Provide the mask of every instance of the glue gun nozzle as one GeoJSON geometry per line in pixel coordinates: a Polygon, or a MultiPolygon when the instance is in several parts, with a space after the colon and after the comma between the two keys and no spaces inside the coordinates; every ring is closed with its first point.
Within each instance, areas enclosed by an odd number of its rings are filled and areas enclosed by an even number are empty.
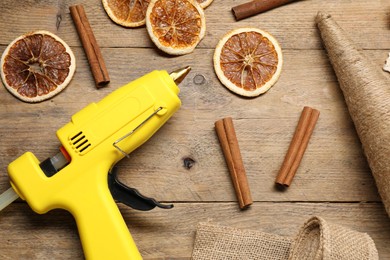
{"type": "Polygon", "coordinates": [[[191,69],[188,65],[187,67],[176,70],[170,73],[171,78],[172,78],[177,85],[182,82],[182,81],[188,74],[191,69]]]}

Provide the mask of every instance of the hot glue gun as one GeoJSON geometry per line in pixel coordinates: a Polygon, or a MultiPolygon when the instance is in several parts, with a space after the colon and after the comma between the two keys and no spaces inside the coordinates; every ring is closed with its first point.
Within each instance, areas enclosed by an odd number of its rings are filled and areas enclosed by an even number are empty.
{"type": "Polygon", "coordinates": [[[178,96],[179,90],[177,85],[188,73],[191,68],[187,67],[169,74],[165,71],[154,71],[116,90],[97,103],[92,103],[72,116],[71,121],[57,131],[57,137],[61,143],[60,152],[56,155],[41,162],[30,152],[27,152],[8,165],[8,171],[12,187],[0,196],[0,210],[18,197],[23,198],[36,213],[43,214],[53,209],[60,208],[68,211],[75,217],[84,253],[87,259],[142,259],[117,206],[115,202],[121,202],[138,210],[150,210],[157,206],[163,208],[170,208],[173,206],[162,204],[151,198],[147,198],[134,189],[127,187],[117,179],[114,165],[146,141],[179,109],[181,102],[178,96]]]}

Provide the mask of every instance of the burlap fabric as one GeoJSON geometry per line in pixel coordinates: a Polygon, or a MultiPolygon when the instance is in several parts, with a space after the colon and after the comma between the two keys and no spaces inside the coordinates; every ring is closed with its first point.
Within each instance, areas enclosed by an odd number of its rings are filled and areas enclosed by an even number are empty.
{"type": "Polygon", "coordinates": [[[362,53],[329,14],[319,12],[316,18],[316,22],[323,42],[345,98],[346,103],[360,140],[369,165],[376,182],[377,187],[389,216],[390,214],[390,81],[381,69],[381,67],[376,65],[362,53]]]}
{"type": "Polygon", "coordinates": [[[367,234],[351,230],[341,226],[328,223],[320,217],[311,217],[303,226],[295,238],[290,238],[257,231],[243,230],[207,223],[201,223],[198,225],[192,257],[193,260],[205,260],[209,259],[216,260],[222,259],[235,260],[264,259],[265,260],[315,260],[319,259],[328,260],[378,260],[378,255],[377,250],[373,241],[367,234]]]}
{"type": "Polygon", "coordinates": [[[195,243],[192,256],[192,259],[196,260],[209,259],[217,260],[222,259],[236,260],[249,259],[263,259],[272,260],[287,259],[289,253],[292,240],[284,237],[271,234],[248,230],[242,230],[224,226],[215,225],[208,223],[199,223],[196,233],[195,243]]]}

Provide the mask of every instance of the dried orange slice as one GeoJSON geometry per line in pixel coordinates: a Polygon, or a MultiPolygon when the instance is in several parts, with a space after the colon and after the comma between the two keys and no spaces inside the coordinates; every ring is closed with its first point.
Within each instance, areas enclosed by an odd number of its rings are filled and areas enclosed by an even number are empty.
{"type": "Polygon", "coordinates": [[[197,0],[197,1],[203,9],[204,9],[210,5],[213,1],[214,0],[197,0]]]}
{"type": "Polygon", "coordinates": [[[283,61],[281,48],[275,38],[265,31],[255,28],[239,28],[228,33],[218,42],[214,55],[214,68],[217,75],[222,84],[232,91],[242,96],[253,97],[257,96],[265,92],[274,85],[280,75],[283,61]]]}
{"type": "Polygon", "coordinates": [[[20,36],[10,43],[3,53],[1,60],[1,77],[4,84],[7,89],[18,98],[27,102],[39,102],[50,98],[62,91],[68,84],[72,78],[75,71],[76,65],[74,54],[68,45],[61,39],[57,36],[47,31],[37,31],[20,36]]]}
{"type": "Polygon", "coordinates": [[[145,24],[145,17],[147,8],[149,4],[150,0],[102,0],[103,6],[106,12],[110,18],[112,20],[116,23],[126,27],[137,27],[141,26],[145,24]]]}
{"type": "Polygon", "coordinates": [[[204,12],[198,3],[192,0],[152,0],[149,5],[146,15],[146,25],[150,37],[157,47],[168,54],[177,55],[181,55],[189,53],[193,51],[205,34],[206,26],[204,12]]]}

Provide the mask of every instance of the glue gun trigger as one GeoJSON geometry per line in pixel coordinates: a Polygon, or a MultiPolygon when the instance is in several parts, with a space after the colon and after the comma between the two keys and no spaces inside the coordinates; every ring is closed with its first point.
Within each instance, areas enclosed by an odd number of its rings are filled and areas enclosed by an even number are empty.
{"type": "Polygon", "coordinates": [[[111,171],[108,175],[108,185],[112,196],[116,202],[122,203],[134,209],[143,211],[147,211],[157,207],[165,209],[169,209],[173,208],[173,204],[162,204],[156,201],[155,199],[146,197],[140,193],[137,189],[129,187],[124,184],[118,180],[117,175],[117,168],[113,167],[111,171]]]}

